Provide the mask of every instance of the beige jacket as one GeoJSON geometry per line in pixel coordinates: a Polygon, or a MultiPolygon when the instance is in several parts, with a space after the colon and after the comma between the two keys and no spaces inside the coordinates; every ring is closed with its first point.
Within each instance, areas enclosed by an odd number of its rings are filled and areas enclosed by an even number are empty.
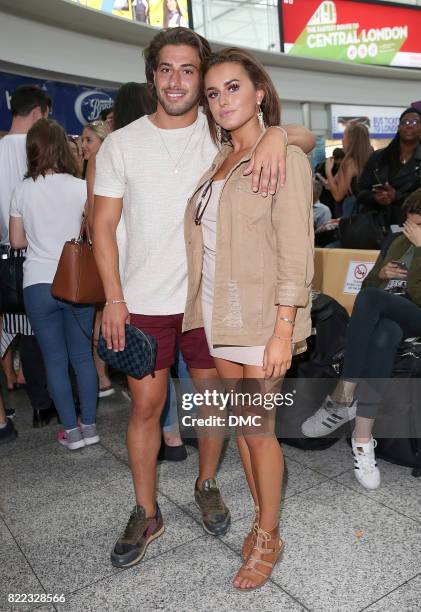
{"type": "MultiPolygon", "coordinates": [[[[301,352],[311,331],[310,300],[314,266],[314,241],[312,207],[312,181],[310,165],[305,154],[297,146],[288,146],[287,150],[285,186],[277,189],[276,195],[265,198],[251,190],[251,176],[242,176],[255,147],[227,175],[220,197],[217,222],[216,260],[212,325],[212,344],[217,345],[260,346],[265,345],[273,333],[278,304],[298,307],[293,336],[294,353],[301,352]]],[[[188,269],[188,292],[183,324],[183,332],[203,326],[201,303],[201,288],[203,257],[202,227],[194,222],[196,209],[205,184],[213,177],[230,151],[226,145],[217,156],[212,166],[203,176],[188,203],[185,216],[185,235],[188,269]]]]}

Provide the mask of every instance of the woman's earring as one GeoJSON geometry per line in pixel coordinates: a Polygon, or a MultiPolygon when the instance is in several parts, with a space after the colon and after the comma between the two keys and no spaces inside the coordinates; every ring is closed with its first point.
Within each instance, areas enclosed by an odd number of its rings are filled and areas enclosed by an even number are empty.
{"type": "Polygon", "coordinates": [[[263,113],[261,109],[261,101],[257,102],[257,116],[259,124],[260,129],[263,131],[265,130],[265,126],[263,113]]]}
{"type": "Polygon", "coordinates": [[[218,124],[215,125],[216,131],[216,135],[218,146],[221,147],[222,145],[222,129],[220,125],[218,124]]]}

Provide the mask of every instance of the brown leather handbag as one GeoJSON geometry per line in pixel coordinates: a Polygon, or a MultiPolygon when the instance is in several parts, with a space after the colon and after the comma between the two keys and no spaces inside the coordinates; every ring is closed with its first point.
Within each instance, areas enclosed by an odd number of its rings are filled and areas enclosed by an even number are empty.
{"type": "Polygon", "coordinates": [[[64,245],[52,286],[51,291],[52,295],[59,299],[76,304],[88,304],[101,303],[105,302],[105,297],[102,282],[95,261],[93,251],[93,244],[90,236],[89,227],[87,221],[83,219],[80,231],[79,237],[68,241],[64,245]]]}

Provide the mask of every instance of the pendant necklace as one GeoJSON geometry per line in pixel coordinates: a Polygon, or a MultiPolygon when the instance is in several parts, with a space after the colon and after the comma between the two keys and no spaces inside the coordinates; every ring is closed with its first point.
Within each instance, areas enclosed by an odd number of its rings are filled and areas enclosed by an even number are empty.
{"type": "Polygon", "coordinates": [[[168,156],[172,162],[174,167],[174,175],[179,173],[178,167],[191,141],[196,129],[198,123],[198,119],[197,119],[193,128],[190,134],[187,139],[186,143],[182,151],[177,160],[174,160],[173,156],[169,150],[162,134],[161,129],[155,126],[157,130],[160,137],[162,143],[166,151],[168,156]]]}

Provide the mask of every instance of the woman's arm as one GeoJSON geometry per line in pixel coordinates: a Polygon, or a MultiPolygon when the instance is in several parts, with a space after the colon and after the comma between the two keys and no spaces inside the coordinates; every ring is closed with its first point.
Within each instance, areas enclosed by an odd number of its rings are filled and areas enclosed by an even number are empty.
{"type": "Polygon", "coordinates": [[[28,245],[24,228],[23,221],[23,217],[10,216],[9,221],[9,236],[10,244],[13,249],[19,249],[26,248],[28,245]]]}
{"type": "Polygon", "coordinates": [[[85,213],[87,217],[89,226],[92,230],[93,226],[94,212],[94,188],[96,168],[96,156],[91,156],[89,160],[88,160],[86,176],[87,190],[87,203],[85,209],[85,213]]]}
{"type": "Polygon", "coordinates": [[[337,174],[333,176],[332,172],[334,161],[333,157],[327,159],[325,165],[326,177],[329,189],[336,202],[341,202],[347,195],[350,189],[352,179],[356,174],[355,168],[353,163],[351,160],[343,162],[337,174]]]}

